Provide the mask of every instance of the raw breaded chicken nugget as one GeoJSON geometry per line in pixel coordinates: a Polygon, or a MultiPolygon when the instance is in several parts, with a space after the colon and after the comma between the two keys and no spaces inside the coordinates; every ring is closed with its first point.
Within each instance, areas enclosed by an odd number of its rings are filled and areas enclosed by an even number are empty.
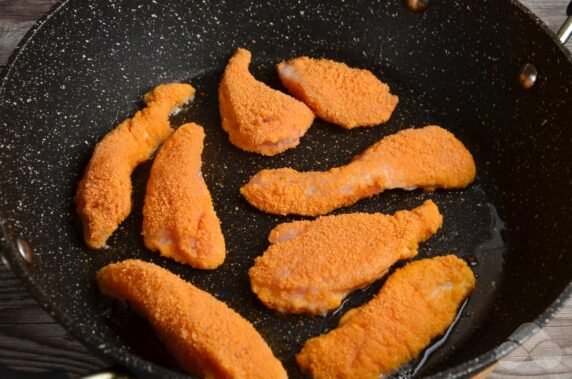
{"type": "Polygon", "coordinates": [[[131,211],[131,195],[132,191],[131,174],[137,165],[149,159],[158,146],[166,140],[173,131],[169,122],[169,115],[179,110],[179,108],[193,98],[195,91],[193,87],[187,84],[173,83],[160,85],[144,95],[145,108],[121,123],[111,131],[97,144],[78,187],[75,198],[76,208],[83,222],[84,238],[87,245],[91,248],[97,249],[105,247],[107,240],[131,211]]]}
{"type": "Polygon", "coordinates": [[[248,379],[287,378],[286,372],[263,339],[251,324],[222,302],[161,267],[138,260],[127,260],[122,262],[108,265],[100,270],[97,275],[97,281],[100,289],[104,294],[117,299],[128,301],[136,311],[149,320],[155,331],[179,364],[185,371],[206,378],[241,378],[248,379]]]}
{"type": "Polygon", "coordinates": [[[256,258],[254,266],[249,270],[252,289],[265,305],[282,312],[323,314],[338,307],[342,301],[350,292],[365,287],[383,276],[391,266],[398,261],[416,256],[418,244],[430,238],[442,225],[442,217],[436,205],[430,200],[411,211],[399,211],[392,216],[380,214],[355,213],[321,217],[312,221],[297,221],[278,225],[271,233],[269,238],[271,245],[261,257],[256,258]]]}
{"type": "Polygon", "coordinates": [[[340,207],[352,205],[359,200],[381,193],[385,190],[398,188],[409,190],[420,188],[429,191],[439,188],[463,188],[473,181],[477,171],[471,154],[453,134],[438,126],[427,126],[420,129],[407,129],[384,138],[353,159],[349,164],[324,171],[299,172],[290,168],[266,169],[256,174],[241,189],[241,193],[250,204],[263,211],[276,214],[296,214],[310,216],[322,215],[340,207]]]}
{"type": "Polygon", "coordinates": [[[452,255],[415,261],[398,270],[390,277],[375,298],[365,305],[350,311],[343,316],[337,328],[323,335],[308,340],[296,358],[300,368],[315,379],[330,378],[378,378],[382,375],[389,374],[408,361],[417,357],[421,351],[429,345],[432,339],[444,333],[454,320],[460,306],[465,298],[469,296],[475,286],[475,277],[464,261],[452,255]]]}
{"type": "Polygon", "coordinates": [[[205,136],[203,128],[195,123],[182,125],[164,144],[154,160],[146,190],[143,212],[143,235],[146,246],[153,251],[158,251],[164,256],[169,257],[179,262],[189,264],[195,268],[212,269],[222,264],[225,258],[225,244],[219,220],[215,212],[210,194],[201,172],[203,144],[205,136]]]}
{"type": "Polygon", "coordinates": [[[349,129],[362,126],[372,126],[384,123],[389,119],[398,102],[398,97],[391,94],[388,85],[382,82],[368,70],[352,68],[345,64],[326,59],[314,59],[306,57],[301,57],[278,64],[278,73],[283,84],[293,96],[302,101],[307,105],[322,119],[349,129]]]}
{"type": "Polygon", "coordinates": [[[244,49],[239,48],[229,62],[223,75],[219,88],[219,105],[223,128],[229,135],[231,143],[244,150],[270,156],[283,152],[298,145],[300,139],[306,132],[313,122],[314,116],[313,112],[303,103],[256,80],[249,71],[251,53],[244,49]]]}

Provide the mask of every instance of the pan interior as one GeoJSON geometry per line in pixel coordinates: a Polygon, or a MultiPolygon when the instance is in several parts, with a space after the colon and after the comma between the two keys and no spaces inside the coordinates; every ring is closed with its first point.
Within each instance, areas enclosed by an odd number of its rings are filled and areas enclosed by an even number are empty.
{"type": "MultiPolygon", "coordinates": [[[[302,218],[268,215],[255,209],[240,197],[238,190],[253,174],[264,168],[289,166],[301,169],[323,169],[345,163],[353,156],[385,135],[398,131],[403,126],[383,126],[375,129],[345,131],[324,122],[316,122],[299,147],[279,156],[270,158],[242,152],[230,144],[227,136],[220,126],[217,101],[217,86],[221,73],[218,69],[190,79],[201,93],[190,107],[173,120],[174,125],[193,121],[205,126],[207,137],[203,157],[205,178],[213,196],[216,210],[220,217],[228,248],[227,259],[222,267],[211,272],[198,271],[157,258],[145,249],[141,241],[141,211],[150,164],[140,167],[134,175],[136,191],[134,213],[109,243],[111,248],[105,251],[105,262],[135,256],[156,262],[171,269],[222,300],[253,322],[294,376],[298,374],[293,357],[309,336],[316,336],[336,326],[339,319],[346,311],[369,300],[380,289],[381,281],[351,296],[340,309],[325,317],[318,317],[283,315],[270,311],[257,301],[250,289],[247,273],[253,262],[268,246],[267,237],[270,230],[279,223],[302,218]]],[[[479,278],[479,288],[465,309],[450,339],[451,346],[460,343],[486,315],[492,305],[496,284],[500,286],[503,257],[505,248],[501,235],[504,225],[498,213],[497,204],[487,193],[480,181],[464,191],[427,193],[420,191],[394,191],[362,201],[349,208],[337,210],[336,214],[359,211],[391,213],[420,205],[424,199],[431,198],[437,203],[445,218],[444,227],[428,243],[421,245],[419,257],[429,257],[453,252],[471,262],[479,278]],[[479,314],[469,318],[475,311],[479,314]],[[475,230],[468,235],[469,228],[475,230]]],[[[110,319],[112,325],[119,326],[117,332],[127,334],[125,341],[129,347],[137,349],[137,345],[129,342],[133,329],[126,326],[136,318],[121,308],[121,312],[111,312],[110,319]]],[[[267,83],[278,86],[273,62],[254,62],[253,72],[267,83]]],[[[138,353],[153,362],[158,353],[146,350],[138,353]]],[[[395,118],[407,118],[399,110],[395,118]]]]}
{"type": "MultiPolygon", "coordinates": [[[[132,257],[158,263],[219,298],[252,322],[284,363],[292,377],[300,376],[293,358],[306,339],[332,329],[345,311],[369,300],[381,287],[383,280],[351,296],[340,309],[325,317],[281,315],[265,309],[250,291],[247,270],[268,245],[267,234],[277,224],[299,218],[267,215],[254,209],[241,198],[237,190],[259,169],[287,166],[302,170],[320,170],[343,164],[382,137],[410,127],[438,124],[453,132],[473,152],[479,170],[476,182],[462,191],[390,191],[335,212],[393,212],[414,207],[431,197],[444,215],[444,227],[419,250],[419,259],[453,252],[469,261],[479,281],[447,341],[426,360],[420,374],[436,373],[484,353],[502,343],[521,323],[535,319],[558,295],[570,280],[572,261],[566,250],[572,237],[561,231],[569,222],[572,131],[561,127],[572,112],[565,88],[571,88],[572,66],[566,59],[537,58],[538,67],[545,75],[532,91],[523,92],[514,78],[521,63],[531,59],[530,40],[545,57],[562,55],[540,29],[508,2],[484,2],[478,13],[463,4],[434,1],[427,13],[413,14],[400,2],[376,4],[368,2],[251,4],[241,8],[225,1],[215,6],[196,2],[85,2],[71,1],[47,20],[13,62],[0,91],[0,169],[0,214],[9,239],[24,238],[33,246],[35,261],[31,268],[12,256],[15,269],[29,278],[42,300],[71,331],[93,348],[140,372],[179,373],[157,341],[141,341],[139,330],[150,327],[132,314],[124,304],[113,304],[99,295],[94,284],[95,271],[109,263],[132,257]],[[115,125],[141,107],[141,95],[159,83],[187,81],[199,90],[194,102],[172,120],[174,127],[190,121],[200,123],[206,130],[203,171],[225,234],[229,254],[223,266],[212,272],[195,270],[158,257],[144,248],[140,234],[142,201],[151,163],[140,166],[134,173],[133,212],[109,241],[110,248],[99,252],[89,251],[82,242],[79,222],[73,208],[73,193],[96,143],[115,125]],[[378,127],[347,131],[317,120],[297,148],[271,158],[245,153],[232,146],[220,125],[216,90],[225,63],[237,47],[245,47],[253,52],[252,73],[260,80],[281,90],[274,66],[282,60],[302,55],[325,57],[373,71],[401,100],[390,122],[378,127]],[[496,38],[506,27],[498,15],[513,15],[529,42],[515,40],[508,50],[496,38]]],[[[415,361],[398,374],[411,375],[415,361]]]]}

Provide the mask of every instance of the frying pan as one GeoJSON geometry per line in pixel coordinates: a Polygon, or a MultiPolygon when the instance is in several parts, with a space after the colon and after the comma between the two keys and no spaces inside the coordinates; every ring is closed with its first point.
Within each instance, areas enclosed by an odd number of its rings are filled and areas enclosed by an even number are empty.
{"type": "Polygon", "coordinates": [[[382,285],[383,279],[353,295],[336,311],[324,317],[281,315],[263,308],[249,289],[247,270],[267,246],[268,231],[279,223],[298,218],[267,215],[251,207],[239,195],[238,188],[262,168],[290,166],[302,170],[322,170],[344,163],[379,139],[408,127],[438,124],[453,132],[473,152],[479,173],[474,184],[461,191],[389,191],[334,213],[360,211],[390,213],[415,206],[431,197],[444,213],[444,228],[420,248],[419,259],[453,252],[469,261],[479,282],[448,337],[431,354],[400,369],[399,375],[463,377],[476,372],[507,354],[548,320],[572,291],[572,211],[572,57],[538,19],[513,0],[432,1],[423,12],[412,12],[403,1],[231,2],[90,1],[70,0],[59,3],[29,33],[11,59],[0,85],[0,217],[3,253],[12,268],[49,312],[90,349],[142,377],[179,377],[183,375],[151,334],[150,327],[124,304],[111,302],[98,293],[94,280],[95,271],[109,263],[133,257],[157,263],[215,295],[252,322],[286,366],[291,377],[301,377],[293,358],[306,339],[333,328],[344,312],[369,300],[382,285]],[[134,171],[133,212],[109,241],[109,249],[94,252],[85,247],[73,203],[74,191],[96,143],[118,122],[140,109],[142,94],[158,84],[173,81],[191,82],[199,91],[194,103],[172,119],[174,127],[191,120],[205,126],[204,174],[221,221],[228,248],[227,260],[221,268],[205,273],[159,257],[144,248],[141,237],[141,208],[150,162],[134,171]],[[252,72],[257,78],[280,90],[274,64],[301,55],[325,57],[370,70],[387,83],[401,100],[388,124],[348,132],[318,119],[297,148],[271,158],[243,152],[231,145],[221,128],[217,100],[217,86],[225,63],[238,46],[253,51],[252,72]],[[538,74],[533,87],[524,89],[518,79],[523,66],[528,63],[526,73],[538,74]]]}

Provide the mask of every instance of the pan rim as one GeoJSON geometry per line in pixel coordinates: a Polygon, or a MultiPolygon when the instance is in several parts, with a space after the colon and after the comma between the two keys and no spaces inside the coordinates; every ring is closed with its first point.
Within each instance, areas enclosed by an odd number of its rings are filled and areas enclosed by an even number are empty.
{"type": "Polygon", "coordinates": [[[514,6],[527,16],[530,19],[547,34],[554,44],[556,44],[559,49],[565,56],[568,62],[572,63],[572,52],[562,43],[560,41],[556,35],[556,33],[549,28],[547,24],[543,21],[535,14],[518,0],[506,0],[513,6],[514,6]]]}
{"type": "MultiPolygon", "coordinates": [[[[7,231],[5,219],[0,212],[0,253],[9,263],[8,269],[14,272],[40,306],[50,314],[71,335],[78,340],[91,352],[112,366],[118,364],[130,370],[165,377],[192,377],[165,368],[161,366],[143,359],[133,353],[128,353],[117,348],[106,346],[106,342],[95,335],[91,335],[81,328],[52,302],[47,294],[28,273],[28,264],[18,257],[19,253],[7,231]]],[[[533,335],[551,319],[557,311],[561,309],[564,303],[572,297],[572,280],[567,285],[553,302],[539,315],[531,322],[539,328],[530,328],[518,329],[502,344],[476,357],[431,376],[433,378],[460,378],[477,373],[505,357],[533,335]]],[[[47,13],[38,20],[24,36],[11,54],[4,68],[0,73],[0,97],[4,91],[7,80],[20,55],[26,48],[37,32],[41,30],[51,17],[64,9],[72,1],[68,0],[60,0],[51,7],[47,13]]],[[[554,32],[536,15],[524,5],[517,0],[506,0],[509,4],[521,12],[538,26],[552,41],[570,64],[572,64],[572,53],[559,40],[554,32]]]]}
{"type": "Polygon", "coordinates": [[[43,26],[47,23],[50,18],[56,14],[68,4],[71,0],[59,0],[59,2],[55,3],[42,17],[38,19],[18,43],[8,59],[2,71],[0,71],[0,95],[2,94],[8,77],[13,67],[17,61],[21,53],[24,51],[28,44],[33,38],[37,32],[41,30],[43,26]]]}

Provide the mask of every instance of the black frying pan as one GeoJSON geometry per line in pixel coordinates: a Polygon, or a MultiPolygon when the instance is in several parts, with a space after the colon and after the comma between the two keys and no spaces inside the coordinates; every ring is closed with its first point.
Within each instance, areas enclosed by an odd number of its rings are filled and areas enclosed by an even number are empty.
{"type": "Polygon", "coordinates": [[[424,12],[414,13],[401,1],[258,2],[142,1],[69,1],[60,3],[32,29],[13,56],[0,86],[0,217],[3,253],[15,272],[28,284],[35,297],[74,335],[94,351],[143,376],[176,377],[181,374],[157,341],[149,338],[149,327],[122,304],[112,303],[98,294],[94,281],[94,272],[108,263],[134,257],[158,263],[218,297],[254,323],[293,377],[299,376],[293,357],[307,338],[333,328],[344,311],[368,301],[384,281],[351,296],[341,309],[325,317],[281,315],[263,308],[249,289],[247,270],[267,246],[266,238],[271,227],[294,218],[267,215],[249,206],[239,195],[238,188],[261,168],[291,166],[301,170],[325,169],[345,162],[382,137],[408,127],[437,123],[454,132],[474,154],[478,168],[477,181],[465,190],[433,193],[390,191],[336,212],[390,212],[416,206],[429,197],[439,205],[445,220],[443,229],[420,249],[419,259],[452,252],[470,261],[479,283],[447,340],[420,367],[415,361],[400,372],[409,375],[419,366],[418,374],[459,377],[474,373],[505,355],[549,318],[572,291],[572,194],[572,59],[543,24],[515,1],[432,1],[424,12]],[[107,251],[90,251],[85,247],[71,197],[95,145],[115,124],[138,110],[142,94],[161,82],[188,81],[200,91],[194,103],[173,119],[174,126],[192,120],[205,126],[204,173],[221,220],[229,251],[225,265],[212,272],[198,271],[162,258],[144,249],[140,235],[142,200],[150,163],[138,168],[134,174],[134,212],[110,240],[107,251]],[[302,55],[326,57],[371,70],[385,81],[400,98],[398,108],[386,126],[348,131],[317,120],[298,148],[272,158],[246,153],[232,146],[220,126],[216,94],[220,75],[229,57],[239,45],[253,51],[252,70],[256,77],[279,89],[275,66],[281,60],[302,55]],[[538,79],[532,89],[524,90],[518,80],[521,67],[530,62],[538,69],[538,79]]]}

